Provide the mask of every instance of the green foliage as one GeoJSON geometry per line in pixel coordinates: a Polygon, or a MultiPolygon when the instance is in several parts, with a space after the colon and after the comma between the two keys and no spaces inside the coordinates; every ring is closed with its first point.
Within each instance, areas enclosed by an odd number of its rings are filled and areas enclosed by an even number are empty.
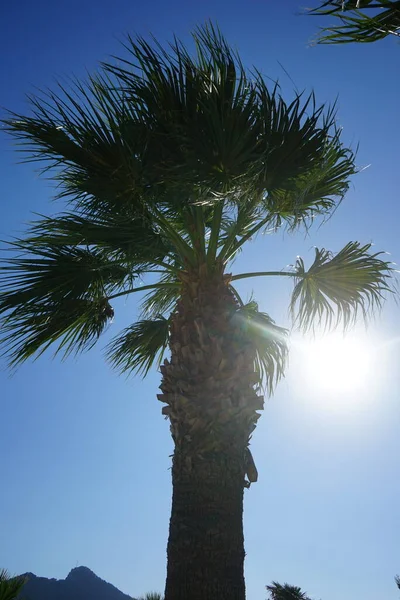
{"type": "Polygon", "coordinates": [[[303,259],[299,257],[296,262],[295,269],[296,284],[293,292],[290,306],[294,320],[302,330],[310,330],[317,326],[322,326],[329,329],[336,326],[341,322],[345,329],[356,320],[359,312],[365,320],[372,309],[379,308],[382,304],[384,291],[390,291],[388,283],[392,269],[390,262],[381,259],[382,252],[370,254],[371,243],[363,246],[356,242],[350,242],[338,253],[334,254],[324,249],[315,248],[315,259],[310,268],[306,272],[303,259]]]}
{"type": "Polygon", "coordinates": [[[272,582],[272,584],[266,587],[267,592],[268,590],[270,600],[310,600],[306,594],[306,593],[302,591],[300,587],[290,585],[286,583],[282,585],[276,582],[272,582]]]}
{"type": "Polygon", "coordinates": [[[140,598],[139,600],[163,600],[163,596],[160,594],[156,592],[148,592],[150,593],[146,593],[145,596],[140,598]]]}
{"type": "Polygon", "coordinates": [[[275,385],[284,374],[288,349],[287,342],[287,330],[277,326],[268,314],[259,311],[258,304],[254,301],[241,305],[234,318],[238,318],[248,333],[251,340],[256,350],[256,354],[255,369],[260,382],[264,382],[269,392],[271,393],[275,385]]]}
{"type": "MultiPolygon", "coordinates": [[[[17,140],[26,160],[38,162],[56,184],[57,196],[67,202],[67,211],[53,217],[42,217],[32,223],[25,238],[8,244],[8,253],[0,265],[0,340],[12,366],[53,346],[64,355],[90,348],[113,319],[112,300],[119,296],[143,292],[141,319],[122,332],[106,350],[110,361],[119,371],[146,373],[155,361],[161,360],[168,341],[168,321],[181,292],[180,272],[206,272],[211,276],[216,269],[225,270],[246,242],[265,229],[309,227],[317,217],[329,218],[348,189],[350,178],[356,171],[354,151],[343,145],[334,107],[318,105],[313,94],[295,94],[288,102],[283,99],[278,85],[269,86],[257,70],[248,71],[217,28],[209,23],[193,32],[194,50],[191,54],[178,39],[164,49],[156,40],[126,38],[125,55],[112,64],[103,64],[97,73],[83,82],[73,80],[68,87],[60,84],[54,90],[30,97],[31,111],[27,116],[12,113],[2,122],[6,131],[17,140]]],[[[295,320],[304,330],[311,327],[313,319],[331,324],[341,319],[346,326],[360,311],[364,315],[380,303],[391,274],[391,266],[352,243],[335,256],[322,249],[308,272],[299,258],[295,271],[266,273],[294,278],[296,285],[291,305],[295,320]]],[[[252,302],[239,310],[257,349],[257,370],[270,390],[283,373],[286,353],[285,333],[252,302]]],[[[232,281],[247,275],[232,276],[232,281]]]]}
{"type": "Polygon", "coordinates": [[[0,600],[16,600],[19,596],[22,589],[26,582],[26,579],[22,577],[11,577],[8,572],[4,569],[0,569],[0,600]]]}
{"type": "Polygon", "coordinates": [[[160,364],[163,355],[167,347],[169,336],[169,321],[162,316],[149,320],[142,320],[135,323],[126,329],[109,344],[107,350],[108,359],[115,368],[121,372],[128,372],[134,371],[141,373],[145,376],[155,361],[160,364]]]}
{"type": "Polygon", "coordinates": [[[63,350],[65,355],[91,346],[96,340],[114,314],[107,298],[109,292],[121,289],[126,283],[131,284],[134,273],[116,261],[110,260],[98,250],[53,244],[48,246],[34,245],[31,240],[13,242],[8,248],[19,253],[12,256],[0,268],[2,275],[0,286],[0,312],[5,315],[2,322],[1,339],[10,358],[11,364],[15,365],[38,352],[42,352],[52,343],[59,342],[58,350],[63,350]]]}
{"type": "Polygon", "coordinates": [[[332,16],[340,24],[326,27],[321,30],[317,42],[324,44],[335,44],[356,42],[367,43],[378,41],[390,35],[400,37],[400,0],[326,0],[318,7],[308,12],[312,15],[332,16]],[[364,11],[369,10],[369,14],[364,11]]]}

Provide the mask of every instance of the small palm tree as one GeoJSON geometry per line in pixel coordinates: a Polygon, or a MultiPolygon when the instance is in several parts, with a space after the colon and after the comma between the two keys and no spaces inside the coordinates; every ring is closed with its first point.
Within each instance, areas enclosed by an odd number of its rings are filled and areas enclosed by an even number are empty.
{"type": "Polygon", "coordinates": [[[341,24],[326,27],[322,29],[317,41],[323,44],[333,44],[357,42],[366,43],[378,41],[390,35],[400,37],[400,0],[324,0],[320,6],[308,12],[312,15],[332,16],[341,24]],[[369,10],[370,14],[363,11],[369,10]]]}
{"type": "Polygon", "coordinates": [[[306,593],[302,591],[300,587],[290,585],[286,583],[282,585],[276,582],[272,582],[272,584],[266,587],[269,594],[269,600],[310,600],[306,593]]]}
{"type": "Polygon", "coordinates": [[[26,581],[25,577],[11,577],[7,570],[3,569],[0,569],[0,600],[15,600],[20,597],[20,594],[24,585],[25,585],[26,581]]]}
{"type": "Polygon", "coordinates": [[[244,303],[235,282],[251,277],[283,277],[295,283],[290,306],[296,324],[304,330],[319,326],[349,325],[356,317],[380,305],[391,274],[391,265],[367,246],[352,241],[336,254],[319,248],[309,269],[300,257],[293,268],[268,272],[231,273],[232,262],[248,241],[262,231],[309,226],[317,216],[329,217],[340,202],[356,169],[352,151],[343,146],[332,108],[317,105],[313,95],[286,103],[275,86],[271,91],[258,71],[249,74],[221,34],[209,24],[194,31],[194,55],[176,40],[169,49],[141,39],[127,41],[128,56],[115,65],[106,64],[88,81],[31,99],[33,112],[30,116],[11,114],[5,122],[6,130],[20,142],[28,160],[43,161],[45,173],[52,172],[59,198],[67,200],[67,212],[34,222],[25,238],[10,243],[11,256],[3,262],[0,312],[3,316],[0,338],[13,367],[52,346],[65,356],[92,347],[114,316],[113,299],[133,294],[142,295],[142,315],[107,346],[109,362],[121,372],[147,373],[154,363],[160,366],[162,414],[168,418],[175,447],[172,471],[173,493],[165,600],[244,600],[243,488],[258,478],[248,445],[263,406],[262,384],[270,391],[283,374],[287,352],[286,333],[253,301],[244,303]],[[162,360],[168,348],[171,358],[162,360]]]}

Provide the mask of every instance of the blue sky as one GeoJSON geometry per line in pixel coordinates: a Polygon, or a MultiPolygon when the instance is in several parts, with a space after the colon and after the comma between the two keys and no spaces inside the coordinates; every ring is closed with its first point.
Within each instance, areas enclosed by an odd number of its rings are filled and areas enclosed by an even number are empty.
{"type": "MultiPolygon", "coordinates": [[[[155,398],[160,375],[154,370],[146,380],[118,378],[104,362],[102,347],[115,332],[136,317],[134,300],[117,303],[113,325],[92,352],[64,363],[46,357],[24,366],[11,378],[3,362],[0,377],[2,488],[0,495],[0,565],[16,573],[31,571],[41,576],[64,578],[76,564],[83,564],[134,597],[151,589],[163,589],[171,489],[169,465],[172,448],[168,427],[155,398]]],[[[393,39],[366,46],[310,47],[309,42],[322,20],[298,16],[302,1],[222,0],[151,2],[75,0],[52,2],[44,0],[35,3],[21,2],[7,3],[0,26],[0,70],[2,74],[0,105],[19,111],[26,111],[25,92],[54,85],[54,76],[81,75],[96,68],[97,62],[120,51],[119,41],[125,33],[153,34],[162,40],[170,39],[173,32],[187,41],[190,29],[210,18],[217,21],[230,42],[238,48],[246,65],[255,65],[267,76],[279,79],[290,97],[294,86],[278,63],[282,64],[299,89],[315,90],[318,102],[337,100],[344,141],[359,146],[358,165],[370,167],[355,177],[353,186],[331,222],[309,234],[264,236],[248,247],[234,267],[234,271],[279,269],[293,262],[299,253],[310,261],[314,244],[338,250],[349,240],[370,241],[400,259],[398,190],[400,182],[398,147],[400,124],[398,117],[400,49],[393,39]]],[[[400,414],[398,356],[400,335],[399,308],[390,301],[381,317],[369,328],[367,342],[377,346],[366,387],[360,392],[340,391],[336,399],[306,378],[300,350],[295,346],[287,377],[267,404],[252,444],[260,481],[245,493],[246,576],[249,600],[265,598],[264,586],[273,579],[300,585],[313,597],[328,600],[398,598],[392,577],[400,571],[399,538],[400,517],[399,448],[400,414]]],[[[0,163],[3,210],[0,225],[0,239],[19,234],[32,212],[55,212],[50,184],[40,179],[31,165],[19,165],[10,140],[0,136],[0,163]]],[[[258,280],[241,285],[245,297],[253,292],[260,304],[279,324],[288,324],[287,305],[290,289],[287,282],[258,280]]]]}

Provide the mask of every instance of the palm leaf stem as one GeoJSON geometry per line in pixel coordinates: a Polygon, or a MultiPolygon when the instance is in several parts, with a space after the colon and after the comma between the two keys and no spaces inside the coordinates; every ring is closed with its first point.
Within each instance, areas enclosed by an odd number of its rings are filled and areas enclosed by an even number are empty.
{"type": "Polygon", "coordinates": [[[168,220],[158,209],[154,208],[154,217],[155,221],[165,232],[168,236],[171,242],[175,247],[178,252],[193,266],[195,261],[194,258],[194,251],[191,247],[177,232],[174,228],[168,221],[168,220]]]}
{"type": "Polygon", "coordinates": [[[255,277],[272,276],[283,276],[294,277],[299,278],[299,274],[295,272],[277,271],[267,271],[265,272],[255,272],[243,273],[235,275],[231,277],[231,281],[242,279],[255,277]]]}
{"type": "Polygon", "coordinates": [[[221,224],[223,215],[224,203],[225,202],[221,201],[215,206],[211,226],[210,238],[209,242],[207,254],[207,262],[210,267],[215,264],[218,246],[221,224]]]}
{"type": "Polygon", "coordinates": [[[108,296],[107,295],[107,300],[111,300],[122,296],[131,294],[131,293],[144,291],[162,288],[171,287],[175,287],[180,284],[174,283],[163,282],[165,283],[158,283],[141,286],[127,290],[108,296]]]}
{"type": "Polygon", "coordinates": [[[271,215],[269,214],[268,216],[260,221],[243,236],[241,237],[239,241],[235,242],[236,234],[237,233],[233,230],[226,241],[218,257],[226,263],[230,260],[240,247],[253,236],[265,225],[270,221],[271,215]]]}

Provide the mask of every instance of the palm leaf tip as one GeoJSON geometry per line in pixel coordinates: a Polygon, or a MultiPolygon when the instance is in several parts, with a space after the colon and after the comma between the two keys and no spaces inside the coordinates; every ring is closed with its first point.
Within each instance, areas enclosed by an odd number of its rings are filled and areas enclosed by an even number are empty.
{"type": "Polygon", "coordinates": [[[286,329],[277,326],[268,314],[259,311],[257,302],[251,301],[239,308],[235,316],[236,319],[240,319],[242,325],[248,333],[249,339],[256,352],[255,365],[255,369],[260,383],[264,384],[269,393],[272,393],[273,389],[280,379],[284,376],[288,351],[287,339],[288,333],[286,329]]]}
{"type": "Polygon", "coordinates": [[[126,373],[137,372],[145,376],[148,372],[154,363],[160,364],[163,356],[168,344],[169,334],[169,320],[161,316],[151,320],[142,320],[125,329],[122,334],[113,339],[107,347],[106,352],[107,357],[112,366],[122,373],[126,373]]]}
{"type": "Polygon", "coordinates": [[[306,271],[303,259],[298,257],[295,267],[296,284],[291,298],[290,309],[293,321],[301,330],[308,331],[320,327],[331,329],[342,323],[344,329],[355,323],[360,313],[365,321],[381,307],[385,298],[385,292],[393,292],[393,275],[395,270],[390,262],[382,259],[383,252],[370,253],[372,244],[362,245],[357,242],[350,242],[337,255],[325,249],[316,248],[314,261],[310,268],[306,271]]]}

